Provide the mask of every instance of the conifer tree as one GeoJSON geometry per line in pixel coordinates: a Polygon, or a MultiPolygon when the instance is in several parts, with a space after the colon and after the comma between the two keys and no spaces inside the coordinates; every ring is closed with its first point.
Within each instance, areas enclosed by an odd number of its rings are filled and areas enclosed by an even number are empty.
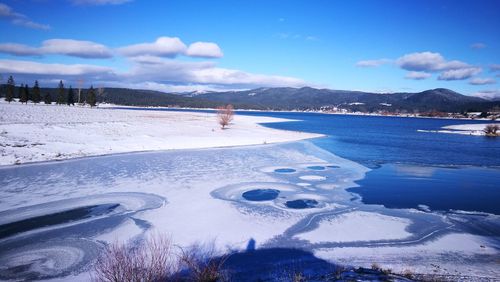
{"type": "Polygon", "coordinates": [[[26,84],[25,87],[24,93],[26,94],[24,94],[26,97],[26,102],[24,103],[28,104],[26,103],[31,100],[31,96],[29,90],[28,84],[26,84]]]}
{"type": "Polygon", "coordinates": [[[67,105],[73,105],[74,107],[74,95],[72,87],[70,86],[68,93],[67,105]]]}
{"type": "Polygon", "coordinates": [[[64,85],[62,81],[62,79],[59,83],[58,90],[58,97],[56,102],[58,105],[62,105],[66,103],[65,91],[64,90],[64,85]]]}
{"type": "Polygon", "coordinates": [[[7,91],[5,101],[9,102],[13,101],[14,94],[15,84],[14,80],[12,76],[9,76],[7,83],[7,91]]]}
{"type": "Polygon", "coordinates": [[[44,103],[47,104],[52,104],[52,100],[50,94],[48,93],[46,93],[44,97],[44,103]]]}
{"type": "Polygon", "coordinates": [[[96,95],[92,85],[88,92],[87,97],[87,103],[92,107],[96,106],[96,95]]]}
{"type": "Polygon", "coordinates": [[[27,102],[27,96],[24,94],[26,94],[24,86],[24,84],[20,84],[22,85],[18,88],[18,99],[19,99],[18,101],[22,103],[27,102]]]}
{"type": "Polygon", "coordinates": [[[33,92],[32,99],[33,103],[39,103],[41,99],[41,97],[39,85],[37,79],[33,88],[33,92]]]}

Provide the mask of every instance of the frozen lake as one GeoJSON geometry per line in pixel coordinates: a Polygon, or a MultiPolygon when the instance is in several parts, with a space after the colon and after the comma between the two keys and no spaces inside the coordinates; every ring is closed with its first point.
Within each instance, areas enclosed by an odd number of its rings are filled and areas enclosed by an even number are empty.
{"type": "Polygon", "coordinates": [[[494,259],[498,257],[499,216],[486,214],[452,213],[432,212],[426,209],[392,209],[379,205],[366,205],[356,194],[346,191],[373,170],[358,163],[337,156],[307,141],[275,145],[264,145],[219,149],[183,150],[113,155],[0,168],[0,175],[0,278],[48,279],[58,277],[75,280],[88,280],[91,263],[105,245],[117,241],[137,242],[151,233],[168,234],[177,245],[186,246],[198,242],[213,241],[220,250],[244,250],[252,241],[256,248],[283,248],[307,250],[328,261],[337,263],[370,266],[374,261],[397,270],[403,270],[411,264],[414,270],[430,271],[428,261],[437,260],[450,271],[459,270],[467,263],[471,274],[494,276],[499,274],[494,259]]]}

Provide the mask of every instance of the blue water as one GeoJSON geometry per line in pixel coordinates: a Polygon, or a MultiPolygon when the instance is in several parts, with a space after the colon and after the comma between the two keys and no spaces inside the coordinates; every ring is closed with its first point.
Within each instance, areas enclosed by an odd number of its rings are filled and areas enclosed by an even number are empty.
{"type": "Polygon", "coordinates": [[[292,113],[277,113],[272,116],[303,120],[299,122],[276,123],[265,125],[274,128],[319,133],[327,135],[327,137],[313,140],[316,145],[337,155],[360,163],[373,169],[361,180],[357,182],[361,187],[348,189],[362,196],[362,202],[368,204],[380,204],[390,208],[416,208],[422,204],[433,210],[447,211],[454,210],[477,211],[500,214],[500,138],[421,132],[417,130],[437,130],[444,126],[456,124],[478,123],[474,121],[362,116],[332,115],[292,113]]]}
{"type": "MultiPolygon", "coordinates": [[[[489,138],[481,136],[473,136],[427,132],[421,132],[417,130],[437,130],[449,125],[487,123],[490,121],[482,121],[447,119],[412,118],[396,117],[372,116],[338,115],[332,115],[315,113],[289,112],[263,112],[237,111],[238,115],[261,116],[267,116],[298,120],[292,122],[268,123],[263,125],[273,128],[324,134],[327,138],[320,138],[313,141],[316,145],[337,155],[357,162],[372,168],[385,163],[403,163],[437,165],[462,165],[500,167],[500,138],[489,138]]],[[[196,112],[214,112],[211,110],[192,110],[196,112]]],[[[168,109],[168,111],[186,111],[184,110],[168,109]]],[[[153,109],[145,108],[149,110],[166,110],[164,109],[153,109]]]]}
{"type": "Polygon", "coordinates": [[[319,133],[328,136],[312,141],[318,146],[340,156],[360,163],[369,167],[377,167],[381,164],[388,163],[403,163],[437,165],[500,166],[500,138],[488,138],[481,136],[471,136],[455,134],[440,134],[429,132],[421,132],[417,130],[439,130],[442,126],[470,123],[485,123],[485,121],[411,118],[368,116],[332,115],[309,113],[276,113],[247,112],[238,114],[276,117],[302,120],[294,122],[264,124],[265,126],[280,129],[319,133]]]}
{"type": "Polygon", "coordinates": [[[273,200],[277,198],[280,192],[279,190],[273,189],[256,189],[254,190],[247,191],[242,194],[243,198],[250,201],[268,201],[273,200]]]}
{"type": "Polygon", "coordinates": [[[380,204],[390,208],[413,208],[423,204],[434,210],[455,210],[478,211],[500,214],[500,138],[424,132],[417,130],[439,130],[444,126],[471,123],[488,123],[483,121],[367,116],[341,115],[332,115],[312,113],[268,112],[245,112],[236,114],[255,116],[268,116],[298,120],[293,122],[269,123],[264,125],[272,128],[324,134],[327,137],[311,140],[314,144],[341,157],[360,163],[372,169],[363,180],[358,181],[360,187],[349,190],[361,195],[363,202],[369,204],[380,204]]]}

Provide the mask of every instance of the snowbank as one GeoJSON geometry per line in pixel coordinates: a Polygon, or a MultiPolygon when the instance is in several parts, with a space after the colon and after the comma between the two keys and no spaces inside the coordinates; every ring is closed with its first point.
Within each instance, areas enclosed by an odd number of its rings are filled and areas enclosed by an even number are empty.
{"type": "Polygon", "coordinates": [[[398,239],[410,236],[412,234],[405,230],[411,222],[409,219],[403,218],[392,217],[370,212],[355,211],[337,216],[330,219],[322,220],[319,224],[318,228],[308,232],[298,235],[299,238],[307,240],[313,243],[328,242],[341,242],[364,241],[391,239],[398,239]]]}
{"type": "MultiPolygon", "coordinates": [[[[456,134],[470,135],[479,136],[484,136],[485,134],[484,130],[486,126],[491,124],[495,124],[495,123],[488,123],[490,124],[468,124],[454,125],[446,126],[442,127],[442,130],[420,130],[418,131],[425,132],[447,133],[456,134]]],[[[500,126],[500,123],[496,123],[496,124],[496,125],[500,126]]]]}
{"type": "Polygon", "coordinates": [[[285,120],[276,118],[260,117],[236,116],[233,123],[228,130],[221,130],[217,123],[215,114],[201,113],[134,110],[120,110],[116,109],[72,107],[67,106],[8,103],[1,101],[0,106],[0,165],[6,165],[98,155],[140,151],[203,148],[248,145],[293,141],[321,136],[316,134],[277,130],[264,127],[257,123],[277,122],[285,120]]]}

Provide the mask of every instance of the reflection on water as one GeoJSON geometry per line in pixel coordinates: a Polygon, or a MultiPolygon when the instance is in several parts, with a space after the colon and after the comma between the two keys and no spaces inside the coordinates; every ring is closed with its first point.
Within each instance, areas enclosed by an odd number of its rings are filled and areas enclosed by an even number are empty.
{"type": "Polygon", "coordinates": [[[280,169],[275,169],[274,172],[279,173],[291,173],[296,172],[296,170],[291,168],[278,168],[280,169]]]}
{"type": "Polygon", "coordinates": [[[79,207],[56,213],[40,216],[33,217],[27,219],[6,224],[0,226],[0,239],[20,233],[40,228],[81,220],[94,216],[98,216],[106,214],[112,211],[120,205],[118,204],[104,204],[102,205],[98,205],[79,207]]]}
{"type": "Polygon", "coordinates": [[[413,166],[394,164],[386,164],[367,173],[364,179],[357,181],[360,187],[347,189],[348,191],[360,194],[364,203],[369,204],[381,204],[390,208],[418,208],[420,204],[427,206],[434,210],[454,210],[477,211],[500,214],[500,206],[497,201],[500,197],[500,187],[498,183],[499,170],[491,168],[471,167],[443,167],[413,166]]]}
{"type": "Polygon", "coordinates": [[[396,166],[395,167],[395,172],[403,176],[405,175],[423,178],[428,178],[433,176],[437,168],[424,166],[406,165],[398,165],[396,166]]]}
{"type": "Polygon", "coordinates": [[[296,200],[288,201],[284,204],[289,208],[296,209],[300,209],[313,208],[317,206],[318,204],[319,203],[315,200],[309,199],[300,199],[296,200]]]}
{"type": "Polygon", "coordinates": [[[280,191],[275,189],[254,189],[256,190],[251,190],[243,193],[242,196],[245,199],[251,201],[267,201],[276,199],[280,193],[280,191]]]}

